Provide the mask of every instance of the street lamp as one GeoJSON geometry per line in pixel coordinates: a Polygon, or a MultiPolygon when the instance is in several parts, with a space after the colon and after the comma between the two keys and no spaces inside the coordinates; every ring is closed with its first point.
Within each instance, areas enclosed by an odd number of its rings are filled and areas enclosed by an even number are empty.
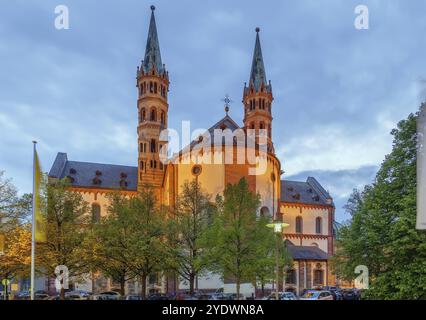
{"type": "Polygon", "coordinates": [[[279,281],[279,252],[280,240],[283,228],[287,227],[290,225],[288,224],[278,220],[273,221],[275,222],[265,225],[269,228],[273,228],[276,235],[276,286],[276,300],[279,300],[279,289],[278,285],[279,281]]]}

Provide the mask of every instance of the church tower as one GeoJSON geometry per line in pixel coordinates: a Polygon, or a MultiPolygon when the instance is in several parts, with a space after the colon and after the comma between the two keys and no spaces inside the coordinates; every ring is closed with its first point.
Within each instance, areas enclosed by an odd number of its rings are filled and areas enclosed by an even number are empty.
{"type": "Polygon", "coordinates": [[[272,138],[272,106],[273,98],[271,82],[267,82],[261,47],[259,35],[260,29],[256,27],[256,39],[252,65],[248,87],[247,86],[247,82],[244,87],[243,97],[244,111],[244,129],[255,129],[257,133],[262,129],[266,130],[268,139],[267,142],[268,153],[275,154],[272,138]]]}
{"type": "Polygon", "coordinates": [[[161,188],[163,179],[165,166],[160,160],[160,152],[162,147],[166,145],[166,141],[160,141],[160,132],[167,128],[168,116],[168,101],[169,79],[167,70],[162,62],[154,13],[155,7],[151,5],[151,17],[144,59],[141,63],[137,70],[138,105],[138,126],[137,130],[138,136],[138,189],[145,185],[149,185],[158,191],[161,188]]]}

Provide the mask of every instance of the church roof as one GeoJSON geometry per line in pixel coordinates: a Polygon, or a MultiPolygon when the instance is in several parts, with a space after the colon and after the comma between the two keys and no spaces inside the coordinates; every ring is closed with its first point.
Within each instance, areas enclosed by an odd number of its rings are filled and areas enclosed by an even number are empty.
{"type": "Polygon", "coordinates": [[[262,83],[269,91],[270,89],[267,82],[266,75],[261,46],[260,41],[259,33],[260,29],[258,27],[256,30],[256,38],[254,51],[251,70],[249,82],[249,86],[252,82],[256,91],[260,90],[262,83]]]}
{"type": "Polygon", "coordinates": [[[49,173],[49,178],[65,179],[63,178],[69,177],[72,186],[75,187],[91,188],[106,189],[125,189],[131,191],[137,191],[137,185],[138,167],[115,165],[73,161],[69,161],[66,153],[58,153],[54,163],[49,173]]]}
{"type": "Polygon", "coordinates": [[[143,63],[144,72],[147,73],[155,67],[158,73],[164,72],[162,62],[159,42],[158,37],[154,12],[155,8],[154,6],[150,6],[152,11],[147,41],[145,55],[143,63]]]}
{"type": "Polygon", "coordinates": [[[294,245],[291,241],[287,240],[285,240],[284,244],[288,252],[293,260],[328,260],[329,257],[327,253],[315,246],[298,246],[294,245]]]}
{"type": "Polygon", "coordinates": [[[293,181],[287,180],[281,180],[281,201],[289,203],[299,203],[315,205],[319,205],[334,206],[332,198],[329,194],[320,184],[315,178],[309,177],[306,182],[293,181]]]}

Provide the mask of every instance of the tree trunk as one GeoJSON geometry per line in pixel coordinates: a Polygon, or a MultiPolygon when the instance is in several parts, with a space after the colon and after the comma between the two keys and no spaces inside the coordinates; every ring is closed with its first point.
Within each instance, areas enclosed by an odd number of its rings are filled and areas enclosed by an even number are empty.
{"type": "Polygon", "coordinates": [[[237,281],[236,286],[237,295],[236,300],[240,300],[240,280],[238,277],[237,281]]]}
{"type": "Polygon", "coordinates": [[[189,285],[190,285],[189,294],[192,295],[194,294],[194,289],[195,277],[194,273],[192,273],[190,274],[189,285]]]}
{"type": "Polygon", "coordinates": [[[120,280],[120,293],[123,298],[125,294],[125,284],[126,282],[123,276],[120,280]]]}
{"type": "Polygon", "coordinates": [[[147,275],[143,274],[142,273],[141,280],[142,290],[141,295],[144,300],[146,298],[147,284],[146,286],[147,279],[147,275]]]}
{"type": "Polygon", "coordinates": [[[92,279],[91,283],[92,281],[91,286],[92,292],[94,295],[95,291],[95,276],[93,272],[92,271],[91,281],[92,279]]]}
{"type": "Polygon", "coordinates": [[[60,300],[65,300],[65,290],[62,286],[60,293],[60,300]]]}
{"type": "Polygon", "coordinates": [[[4,299],[6,300],[9,300],[8,288],[7,279],[6,281],[6,285],[4,286],[5,290],[4,293],[5,291],[5,295],[4,299]]]}
{"type": "Polygon", "coordinates": [[[265,295],[265,285],[263,281],[261,283],[261,287],[262,297],[266,296],[265,295]]]}

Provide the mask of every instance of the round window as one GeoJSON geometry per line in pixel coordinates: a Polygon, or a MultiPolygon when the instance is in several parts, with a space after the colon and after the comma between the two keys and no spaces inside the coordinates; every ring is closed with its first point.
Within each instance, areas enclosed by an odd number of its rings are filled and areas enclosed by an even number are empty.
{"type": "Polygon", "coordinates": [[[196,176],[199,176],[201,174],[202,168],[201,166],[197,165],[193,167],[192,170],[192,174],[196,176]]]}

